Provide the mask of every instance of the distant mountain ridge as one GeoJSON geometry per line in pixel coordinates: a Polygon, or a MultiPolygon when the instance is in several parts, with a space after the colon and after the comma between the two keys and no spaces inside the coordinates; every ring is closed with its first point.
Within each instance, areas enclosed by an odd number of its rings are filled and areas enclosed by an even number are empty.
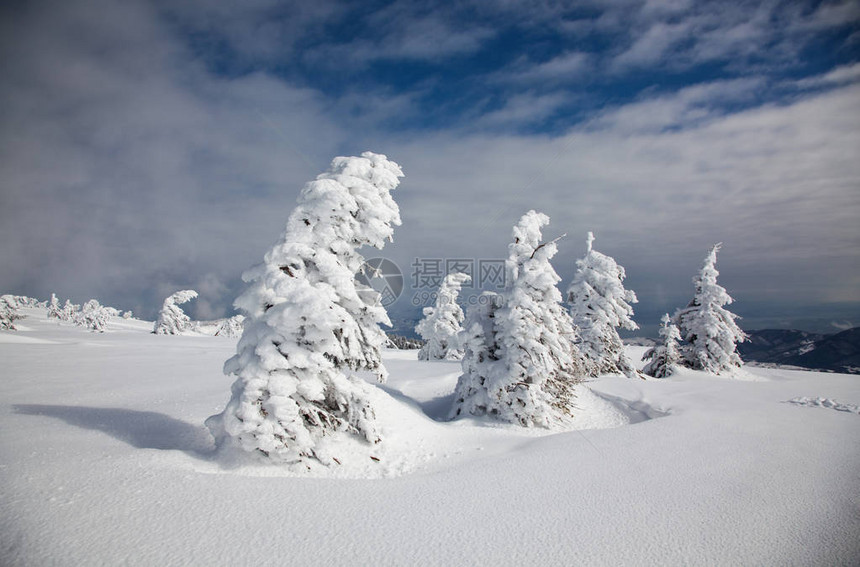
{"type": "Polygon", "coordinates": [[[820,334],[794,330],[768,329],[746,331],[751,340],[738,345],[738,351],[744,361],[749,362],[769,363],[846,373],[860,374],[860,326],[833,334],[820,334]]]}

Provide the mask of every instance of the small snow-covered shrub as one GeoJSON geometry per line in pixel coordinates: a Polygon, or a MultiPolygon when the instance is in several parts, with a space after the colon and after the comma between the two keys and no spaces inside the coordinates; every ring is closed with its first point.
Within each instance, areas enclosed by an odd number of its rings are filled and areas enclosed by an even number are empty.
{"type": "Polygon", "coordinates": [[[462,285],[470,281],[471,277],[463,273],[447,274],[438,291],[435,306],[424,308],[423,313],[424,317],[415,328],[415,332],[426,342],[418,352],[418,360],[462,360],[463,352],[457,341],[457,336],[462,330],[461,324],[464,319],[463,309],[456,303],[462,285]]]}
{"type": "Polygon", "coordinates": [[[81,310],[76,313],[74,319],[75,324],[95,332],[104,332],[111,317],[109,310],[103,306],[95,299],[91,299],[82,306],[81,310]]]}
{"type": "Polygon", "coordinates": [[[638,325],[632,320],[633,310],[630,304],[638,302],[635,293],[624,288],[623,281],[626,276],[624,268],[618,265],[614,259],[593,249],[594,235],[589,231],[587,239],[587,252],[585,258],[576,261],[577,271],[567,291],[567,297],[574,323],[578,328],[581,340],[579,348],[586,360],[590,374],[596,376],[605,373],[622,373],[630,377],[637,376],[636,371],[625,353],[624,346],[617,332],[618,327],[630,330],[638,329],[638,325]]]}
{"type": "Polygon", "coordinates": [[[673,374],[681,358],[678,342],[681,338],[679,330],[671,321],[669,315],[665,314],[661,320],[662,324],[659,333],[661,343],[646,351],[642,359],[644,361],[650,361],[643,369],[644,374],[657,378],[664,378],[673,374]]]}
{"type": "Polygon", "coordinates": [[[214,333],[215,336],[232,337],[239,337],[242,333],[245,317],[241,315],[235,315],[235,316],[218,321],[217,327],[214,333]]]}
{"type": "Polygon", "coordinates": [[[179,306],[197,297],[197,292],[193,290],[181,290],[169,296],[165,299],[157,320],[154,326],[153,333],[163,335],[178,335],[190,328],[190,319],[179,306]]]}
{"type": "Polygon", "coordinates": [[[17,330],[14,322],[25,318],[18,311],[19,304],[15,297],[9,294],[0,296],[0,329],[5,330],[17,330]]]}
{"type": "Polygon", "coordinates": [[[420,350],[424,342],[418,339],[413,339],[403,336],[390,333],[386,333],[387,338],[386,347],[389,348],[401,350],[420,350]]]}
{"type": "Polygon", "coordinates": [[[673,323],[678,327],[681,337],[687,343],[681,346],[682,362],[684,366],[717,374],[741,367],[743,363],[736,351],[737,343],[744,341],[747,337],[734,321],[739,317],[722,307],[734,301],[725,289],[717,283],[718,272],[715,267],[717,253],[722,245],[717,243],[706,257],[703,267],[697,276],[692,279],[696,289],[694,297],[686,307],[677,311],[673,318],[673,323]]]}
{"type": "Polygon", "coordinates": [[[39,301],[38,299],[23,295],[13,295],[9,294],[10,301],[14,304],[16,308],[34,308],[39,306],[39,301]]]}

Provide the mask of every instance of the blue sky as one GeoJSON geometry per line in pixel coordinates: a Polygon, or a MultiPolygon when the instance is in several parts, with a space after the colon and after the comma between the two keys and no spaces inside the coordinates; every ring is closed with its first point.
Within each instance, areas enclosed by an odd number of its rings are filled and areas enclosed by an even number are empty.
{"type": "MultiPolygon", "coordinates": [[[[407,174],[396,194],[405,222],[383,253],[408,270],[414,258],[503,258],[512,224],[532,207],[552,216],[551,236],[566,233],[554,265],[566,284],[583,249],[586,231],[595,231],[597,248],[626,266],[629,286],[638,293],[637,320],[647,330],[690,297],[691,279],[712,243],[725,242],[717,265],[746,327],[788,326],[834,330],[860,321],[860,2],[716,2],[621,0],[586,2],[341,2],[74,0],[66,2],[6,2],[0,10],[0,101],[0,290],[46,298],[52,291],[79,302],[92,298],[151,316],[165,294],[192,286],[202,295],[192,310],[200,319],[228,314],[244,269],[257,262],[278,236],[303,184],[325,169],[333,156],[371,150],[389,155],[407,174]]],[[[411,288],[394,310],[409,311],[411,288]]]]}

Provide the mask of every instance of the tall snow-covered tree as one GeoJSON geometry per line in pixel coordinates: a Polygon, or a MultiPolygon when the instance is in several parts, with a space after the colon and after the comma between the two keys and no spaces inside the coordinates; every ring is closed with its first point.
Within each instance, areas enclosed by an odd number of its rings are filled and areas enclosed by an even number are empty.
{"type": "Polygon", "coordinates": [[[642,358],[643,361],[650,361],[643,369],[643,373],[656,378],[664,378],[673,375],[681,358],[678,342],[681,338],[679,330],[672,322],[668,314],[664,314],[659,332],[661,342],[647,351],[642,358]]]}
{"type": "Polygon", "coordinates": [[[744,341],[747,337],[734,321],[739,317],[726,309],[725,305],[731,304],[733,300],[724,288],[717,283],[718,272],[715,267],[717,253],[723,244],[719,243],[714,246],[706,257],[701,271],[692,279],[695,286],[695,295],[686,307],[677,311],[673,318],[673,323],[678,327],[681,337],[686,343],[682,348],[682,361],[685,366],[717,374],[737,368],[743,364],[736,350],[737,343],[744,341]]]}
{"type": "Polygon", "coordinates": [[[550,262],[557,250],[555,241],[542,243],[541,229],[549,223],[549,216],[529,210],[514,228],[506,265],[506,289],[500,294],[485,293],[478,305],[469,309],[466,326],[460,338],[466,350],[462,365],[463,372],[456,387],[452,417],[469,414],[493,416],[501,420],[526,426],[550,427],[567,422],[573,416],[574,387],[582,375],[581,358],[573,342],[575,331],[569,315],[562,305],[562,297],[556,286],[560,279],[550,262]]]}
{"type": "Polygon", "coordinates": [[[403,175],[399,166],[382,155],[366,152],[359,157],[338,157],[332,161],[330,169],[305,186],[280,241],[266,253],[263,263],[243,274],[248,286],[234,304],[246,317],[236,355],[225,363],[224,372],[236,378],[226,410],[205,421],[220,447],[237,447],[277,462],[311,464],[315,459],[327,465],[337,461],[330,442],[345,435],[359,437],[373,444],[381,440],[371,402],[372,386],[347,373],[351,370],[371,370],[384,380],[380,351],[387,339],[379,324],[391,325],[377,294],[374,299],[366,289],[357,289],[355,277],[364,261],[358,249],[365,245],[382,248],[400,222],[398,207],[390,195],[403,175]]]}
{"type": "Polygon", "coordinates": [[[80,311],[75,312],[74,323],[78,326],[80,326],[95,332],[104,332],[110,319],[111,315],[109,309],[104,307],[96,299],[91,299],[82,306],[80,311]]]}
{"type": "Polygon", "coordinates": [[[14,296],[8,294],[0,296],[0,329],[5,330],[16,330],[15,321],[25,318],[18,311],[19,304],[18,303],[14,296]]]}
{"type": "Polygon", "coordinates": [[[198,297],[197,291],[191,290],[182,290],[176,292],[165,299],[154,326],[153,333],[161,335],[177,335],[189,329],[191,324],[190,318],[179,306],[198,297]]]}
{"type": "Polygon", "coordinates": [[[637,376],[635,368],[625,353],[623,344],[616,329],[619,327],[630,330],[638,329],[638,325],[632,320],[633,310],[630,304],[638,302],[635,293],[624,288],[623,281],[626,276],[624,268],[618,265],[614,259],[593,249],[594,235],[588,231],[587,242],[587,252],[584,258],[576,261],[577,271],[567,291],[567,297],[574,323],[578,328],[581,340],[579,348],[586,360],[589,373],[594,376],[606,373],[622,373],[630,377],[637,376]]]}
{"type": "Polygon", "coordinates": [[[462,285],[472,280],[469,275],[462,273],[450,273],[444,279],[437,293],[435,306],[424,308],[423,313],[424,317],[415,328],[416,333],[426,341],[418,353],[419,360],[461,360],[464,352],[457,342],[457,336],[462,330],[461,325],[464,319],[463,309],[456,303],[462,285]]]}

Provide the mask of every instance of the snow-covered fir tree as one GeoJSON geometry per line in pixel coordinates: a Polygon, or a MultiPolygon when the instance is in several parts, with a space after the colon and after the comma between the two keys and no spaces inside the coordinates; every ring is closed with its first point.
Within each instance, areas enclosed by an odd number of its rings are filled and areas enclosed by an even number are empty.
{"type": "Polygon", "coordinates": [[[225,373],[236,377],[226,410],[206,421],[220,448],[237,447],[278,462],[311,464],[315,459],[327,465],[338,462],[330,441],[354,436],[375,444],[381,440],[371,402],[372,386],[347,373],[351,370],[373,370],[381,380],[386,376],[379,352],[387,339],[379,324],[391,325],[377,293],[373,298],[363,288],[361,298],[354,279],[364,260],[357,250],[364,245],[382,248],[400,222],[399,211],[390,194],[403,175],[399,166],[382,155],[366,152],[359,157],[338,157],[332,161],[330,169],[305,186],[280,241],[266,253],[263,263],[243,274],[248,286],[234,304],[247,316],[235,356],[225,362],[225,373]]]}
{"type": "Polygon", "coordinates": [[[403,336],[390,333],[387,333],[387,339],[386,348],[402,350],[419,350],[423,345],[423,341],[403,336]]]}
{"type": "Polygon", "coordinates": [[[439,288],[436,299],[435,306],[424,308],[423,313],[424,317],[415,328],[416,333],[426,342],[418,352],[418,360],[461,360],[464,352],[457,342],[457,336],[462,330],[461,325],[464,319],[464,314],[457,301],[462,285],[472,280],[469,275],[462,273],[451,273],[446,276],[439,288]]]}
{"type": "Polygon", "coordinates": [[[120,310],[113,307],[107,306],[103,306],[105,310],[109,317],[118,317],[122,314],[120,310]]]}
{"type": "Polygon", "coordinates": [[[550,427],[566,423],[573,416],[574,387],[583,374],[580,355],[574,345],[575,331],[569,315],[562,305],[562,297],[556,286],[560,279],[550,262],[557,250],[555,241],[543,243],[541,229],[549,223],[549,216],[529,210],[514,228],[506,265],[506,289],[500,294],[485,292],[476,306],[470,307],[461,340],[465,353],[462,363],[463,372],[456,387],[452,417],[464,415],[490,415],[501,420],[526,426],[550,427]]]}
{"type": "Polygon", "coordinates": [[[240,337],[242,333],[243,324],[245,317],[241,315],[235,315],[235,316],[228,318],[219,321],[214,335],[216,336],[231,337],[240,337]]]}
{"type": "Polygon", "coordinates": [[[574,322],[578,329],[581,341],[579,348],[586,360],[589,373],[594,376],[606,373],[622,373],[630,377],[636,377],[637,373],[632,363],[626,355],[623,344],[616,329],[620,327],[629,330],[638,329],[638,325],[632,320],[633,310],[630,304],[638,302],[635,293],[624,288],[623,281],[626,276],[624,268],[618,265],[614,259],[593,249],[594,235],[588,231],[587,242],[587,252],[584,258],[576,261],[577,271],[567,291],[567,299],[574,322]]]}
{"type": "Polygon", "coordinates": [[[178,306],[198,297],[197,291],[191,290],[182,290],[176,292],[165,299],[154,326],[153,333],[161,335],[177,335],[190,329],[191,324],[189,316],[178,306]]]}
{"type": "Polygon", "coordinates": [[[0,329],[5,330],[17,330],[15,323],[17,321],[24,318],[24,316],[18,312],[19,303],[14,296],[8,294],[0,296],[0,329]]]}
{"type": "Polygon", "coordinates": [[[95,332],[104,332],[111,317],[111,313],[109,309],[104,307],[96,299],[91,299],[84,304],[79,311],[76,312],[73,320],[75,324],[95,332]]]}
{"type": "Polygon", "coordinates": [[[673,323],[678,327],[681,337],[687,343],[681,346],[682,363],[691,368],[718,374],[738,368],[743,364],[736,350],[737,343],[744,341],[747,337],[734,321],[739,317],[723,307],[728,304],[732,304],[733,300],[724,288],[717,283],[718,272],[715,267],[717,253],[721,247],[721,242],[714,246],[706,257],[701,271],[692,279],[695,286],[695,295],[686,307],[677,311],[673,318],[673,323]]]}
{"type": "Polygon", "coordinates": [[[642,358],[643,361],[650,361],[643,369],[643,373],[656,378],[664,378],[674,374],[677,366],[680,362],[681,356],[678,343],[681,339],[679,330],[672,322],[668,314],[664,314],[661,320],[661,327],[659,331],[660,343],[647,351],[642,358]]]}
{"type": "Polygon", "coordinates": [[[67,299],[64,304],[59,318],[64,321],[74,321],[76,315],[80,309],[80,306],[72,303],[71,300],[67,299]]]}
{"type": "Polygon", "coordinates": [[[56,295],[53,292],[47,306],[47,318],[54,319],[63,320],[63,311],[59,304],[59,301],[56,295]]]}
{"type": "Polygon", "coordinates": [[[18,308],[32,308],[45,307],[44,303],[40,304],[39,299],[23,295],[12,295],[13,300],[17,304],[18,308]]]}

